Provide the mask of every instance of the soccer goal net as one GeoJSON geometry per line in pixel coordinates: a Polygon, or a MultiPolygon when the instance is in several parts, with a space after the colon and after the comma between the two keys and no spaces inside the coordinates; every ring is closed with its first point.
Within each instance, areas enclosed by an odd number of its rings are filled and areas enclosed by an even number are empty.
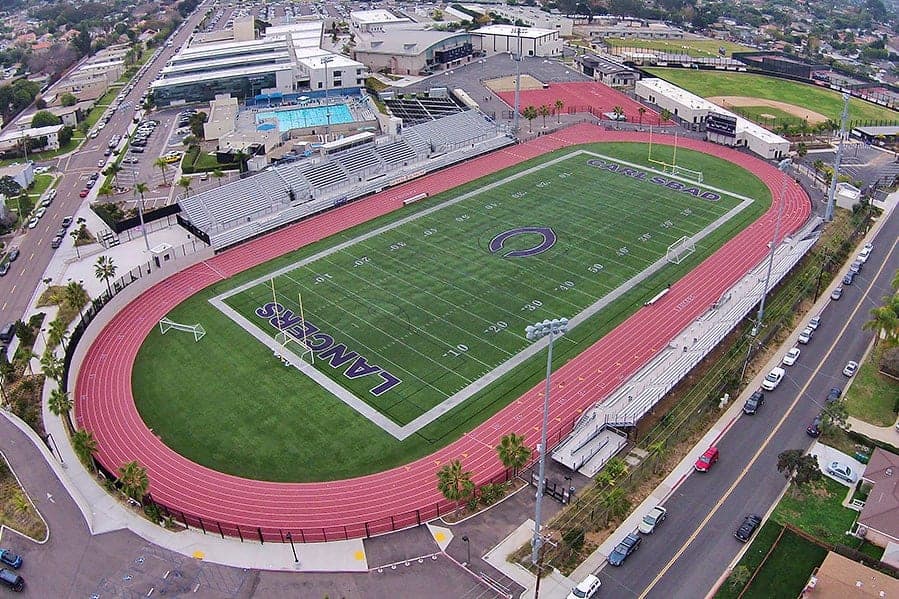
{"type": "Polygon", "coordinates": [[[691,254],[695,251],[695,245],[692,238],[683,235],[680,239],[668,246],[666,257],[668,262],[674,264],[678,264],[687,256],[691,254]]]}
{"type": "Polygon", "coordinates": [[[175,322],[167,318],[162,318],[159,322],[160,331],[163,335],[172,329],[180,331],[189,332],[193,334],[196,342],[198,342],[206,333],[205,329],[199,324],[189,325],[175,322]]]}
{"type": "Polygon", "coordinates": [[[282,349],[276,353],[276,357],[285,360],[285,354],[292,353],[296,355],[301,359],[305,359],[308,354],[311,365],[314,364],[314,355],[311,348],[302,340],[298,339],[289,333],[284,331],[280,331],[275,335],[275,339],[282,349]]]}

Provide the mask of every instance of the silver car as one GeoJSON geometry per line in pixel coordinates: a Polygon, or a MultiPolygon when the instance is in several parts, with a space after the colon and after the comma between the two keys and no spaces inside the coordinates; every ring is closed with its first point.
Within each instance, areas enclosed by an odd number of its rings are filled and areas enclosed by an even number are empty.
{"type": "Polygon", "coordinates": [[[663,522],[667,516],[667,509],[661,506],[654,506],[643,518],[638,528],[639,532],[645,534],[652,534],[657,526],[663,522]]]}

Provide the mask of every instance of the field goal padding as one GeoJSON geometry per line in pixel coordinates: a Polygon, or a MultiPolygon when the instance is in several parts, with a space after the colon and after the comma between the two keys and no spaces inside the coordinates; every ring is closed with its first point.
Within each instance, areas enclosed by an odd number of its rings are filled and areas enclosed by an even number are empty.
{"type": "Polygon", "coordinates": [[[160,331],[163,335],[171,329],[193,333],[196,343],[207,333],[201,324],[190,325],[174,322],[167,318],[163,318],[159,321],[160,331]]]}
{"type": "Polygon", "coordinates": [[[679,264],[683,259],[685,257],[695,252],[695,244],[691,237],[683,236],[680,239],[668,246],[666,256],[667,262],[674,264],[679,264]]]}
{"type": "Polygon", "coordinates": [[[652,143],[653,134],[652,127],[650,127],[649,137],[648,162],[658,165],[664,173],[675,175],[691,180],[697,183],[702,183],[704,178],[702,171],[690,169],[677,165],[678,136],[675,131],[675,142],[673,148],[672,162],[669,162],[652,158],[653,141],[652,143]]]}

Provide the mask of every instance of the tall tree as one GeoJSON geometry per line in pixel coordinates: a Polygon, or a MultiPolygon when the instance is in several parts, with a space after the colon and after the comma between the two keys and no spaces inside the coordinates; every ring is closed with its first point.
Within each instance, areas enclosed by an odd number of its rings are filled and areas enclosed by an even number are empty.
{"type": "Polygon", "coordinates": [[[777,465],[777,470],[789,481],[795,483],[797,487],[801,487],[809,483],[817,481],[821,478],[821,472],[818,465],[817,458],[807,453],[801,449],[793,449],[791,450],[786,450],[778,454],[777,465]]]}
{"type": "Polygon", "coordinates": [[[140,501],[145,497],[149,489],[150,484],[146,469],[141,466],[137,461],[131,461],[120,467],[118,471],[119,476],[118,480],[124,493],[133,500],[140,501]]]}
{"type": "Polygon", "coordinates": [[[63,295],[65,302],[70,308],[80,310],[89,301],[89,296],[83,285],[80,282],[72,281],[64,288],[63,295]]]}
{"type": "Polygon", "coordinates": [[[190,188],[192,184],[192,179],[189,177],[183,176],[178,179],[177,184],[178,186],[184,188],[185,198],[189,198],[190,188]]]}
{"type": "Polygon", "coordinates": [[[94,265],[94,273],[97,279],[105,281],[110,299],[112,296],[111,287],[109,281],[116,275],[117,267],[113,262],[112,258],[104,254],[98,257],[98,258],[94,265]]]}
{"type": "Polygon", "coordinates": [[[91,457],[98,449],[98,444],[91,432],[81,428],[72,435],[72,442],[73,448],[76,454],[82,462],[92,465],[91,457]]]}
{"type": "Polygon", "coordinates": [[[59,388],[55,388],[50,393],[48,400],[48,408],[53,415],[63,417],[66,424],[71,432],[72,426],[70,418],[70,411],[72,410],[73,404],[68,394],[59,388]]]}
{"type": "MultiPolygon", "coordinates": [[[[455,460],[443,466],[437,473],[438,483],[438,489],[448,501],[460,502],[470,497],[474,491],[474,484],[471,477],[471,472],[464,470],[460,460],[455,460]]],[[[457,504],[456,513],[458,514],[461,504],[457,504]]]]}
{"type": "Polygon", "coordinates": [[[637,109],[639,121],[640,126],[641,124],[642,126],[642,119],[643,117],[647,111],[646,107],[641,106],[637,109]]]}
{"type": "Polygon", "coordinates": [[[522,115],[528,120],[529,126],[529,132],[532,132],[532,121],[538,116],[537,109],[533,106],[528,106],[522,111],[522,115]]]}
{"type": "Polygon", "coordinates": [[[602,497],[600,501],[601,505],[607,510],[607,516],[609,520],[617,520],[625,517],[630,509],[631,503],[625,490],[621,488],[615,488],[607,491],[602,497]]]}
{"type": "Polygon", "coordinates": [[[164,185],[168,187],[167,174],[167,170],[169,165],[163,158],[159,157],[154,160],[153,165],[160,169],[162,173],[163,177],[164,185]]]}
{"type": "Polygon", "coordinates": [[[524,436],[517,435],[514,433],[509,433],[501,438],[500,444],[496,448],[499,459],[506,469],[512,468],[513,475],[517,474],[518,470],[526,464],[532,453],[531,449],[524,444],[524,436]]]}
{"type": "Polygon", "coordinates": [[[48,345],[51,347],[55,347],[65,342],[68,337],[67,324],[60,319],[57,318],[50,322],[48,333],[48,345]]]}
{"type": "Polygon", "coordinates": [[[538,109],[538,114],[542,117],[543,123],[543,128],[546,129],[546,117],[551,114],[551,110],[549,106],[543,103],[538,109]]]}
{"type": "Polygon", "coordinates": [[[561,99],[557,99],[554,103],[555,110],[557,118],[557,125],[560,121],[561,112],[564,106],[564,101],[561,99]]]}
{"type": "Polygon", "coordinates": [[[45,377],[52,379],[59,382],[63,374],[64,367],[64,363],[63,359],[56,356],[50,348],[47,348],[41,358],[41,370],[45,377]]]}

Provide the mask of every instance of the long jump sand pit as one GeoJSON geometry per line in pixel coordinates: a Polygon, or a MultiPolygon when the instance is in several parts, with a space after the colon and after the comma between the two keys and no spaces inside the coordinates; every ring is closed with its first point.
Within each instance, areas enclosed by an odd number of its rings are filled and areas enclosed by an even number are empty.
{"type": "MultiPolygon", "coordinates": [[[[508,76],[484,81],[485,86],[495,93],[515,91],[515,76],[508,76]]],[[[526,74],[521,74],[520,91],[542,89],[544,89],[544,83],[530,75],[526,74]]]]}
{"type": "Polygon", "coordinates": [[[824,122],[828,120],[824,115],[793,104],[772,100],[759,98],[739,96],[714,96],[706,99],[724,108],[735,107],[749,107],[766,106],[778,109],[789,114],[805,120],[811,124],[815,124],[824,122]]]}

